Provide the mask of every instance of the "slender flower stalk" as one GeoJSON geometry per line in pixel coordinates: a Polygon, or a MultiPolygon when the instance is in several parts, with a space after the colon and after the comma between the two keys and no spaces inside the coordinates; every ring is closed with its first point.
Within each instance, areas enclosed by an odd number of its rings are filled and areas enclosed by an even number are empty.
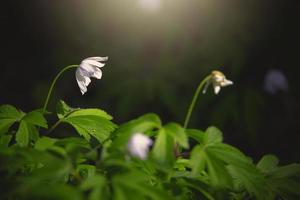
{"type": "Polygon", "coordinates": [[[194,95],[191,103],[190,104],[187,114],[185,118],[184,125],[184,129],[186,129],[190,120],[191,115],[195,106],[197,99],[205,83],[211,79],[211,75],[209,75],[203,79],[198,86],[198,87],[194,95]]]}
{"type": "Polygon", "coordinates": [[[52,82],[52,83],[48,92],[47,97],[44,104],[43,109],[44,113],[46,111],[49,101],[51,95],[54,87],[59,77],[66,71],[73,68],[77,68],[79,66],[77,65],[70,65],[66,67],[61,70],[56,76],[52,82]]]}
{"type": "Polygon", "coordinates": [[[62,69],[57,75],[54,79],[52,83],[48,92],[47,97],[44,104],[43,109],[44,113],[46,111],[49,101],[51,95],[54,87],[59,77],[66,71],[73,68],[77,68],[75,75],[78,85],[82,94],[83,94],[87,91],[87,87],[91,81],[90,78],[91,77],[99,79],[101,79],[102,75],[102,70],[101,72],[100,68],[104,67],[105,63],[101,63],[108,60],[108,57],[90,57],[83,60],[80,65],[70,65],[62,69]]]}
{"type": "Polygon", "coordinates": [[[223,87],[228,86],[233,84],[233,82],[227,79],[223,73],[219,71],[212,71],[212,73],[203,79],[200,83],[194,95],[191,103],[188,110],[184,123],[184,129],[186,129],[190,120],[191,115],[193,111],[198,97],[205,83],[205,86],[203,90],[203,93],[206,93],[207,88],[212,84],[214,91],[214,93],[217,95],[220,91],[222,86],[223,87]]]}

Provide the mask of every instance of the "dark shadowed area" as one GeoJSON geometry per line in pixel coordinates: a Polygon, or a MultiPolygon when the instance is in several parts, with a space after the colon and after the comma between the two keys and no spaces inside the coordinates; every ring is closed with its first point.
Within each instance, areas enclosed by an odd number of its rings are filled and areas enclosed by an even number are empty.
{"type": "Polygon", "coordinates": [[[1,3],[0,13],[1,27],[0,39],[1,43],[0,104],[11,104],[25,111],[42,107],[52,80],[63,67],[72,64],[79,64],[83,58],[94,56],[109,56],[109,60],[103,70],[102,80],[92,81],[87,93],[82,96],[76,82],[74,71],[68,71],[59,81],[51,99],[49,110],[54,110],[57,100],[62,99],[74,107],[98,107],[110,112],[118,124],[148,112],[154,112],[160,115],[163,121],[174,121],[182,123],[194,92],[200,81],[213,70],[222,70],[228,79],[234,81],[234,85],[222,89],[219,95],[214,95],[211,87],[206,95],[201,95],[189,126],[202,129],[210,125],[215,125],[224,131],[225,141],[240,148],[249,155],[257,159],[263,154],[270,153],[277,154],[282,162],[300,162],[299,145],[300,123],[299,62],[299,2],[290,0],[254,0],[250,1],[232,0],[163,0],[159,1],[135,0],[96,0],[10,1],[6,0],[1,3]]]}

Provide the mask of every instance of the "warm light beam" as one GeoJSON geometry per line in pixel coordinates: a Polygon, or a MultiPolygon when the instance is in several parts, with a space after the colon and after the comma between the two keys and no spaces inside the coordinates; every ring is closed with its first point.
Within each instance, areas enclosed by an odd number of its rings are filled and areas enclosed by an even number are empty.
{"type": "Polygon", "coordinates": [[[142,8],[146,10],[154,12],[155,11],[159,10],[161,6],[161,0],[139,0],[139,3],[142,8]]]}

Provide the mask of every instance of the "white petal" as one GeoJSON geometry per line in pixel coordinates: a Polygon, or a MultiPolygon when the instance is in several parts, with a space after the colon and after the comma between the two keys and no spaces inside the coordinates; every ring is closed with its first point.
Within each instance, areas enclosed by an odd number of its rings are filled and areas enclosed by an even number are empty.
{"type": "Polygon", "coordinates": [[[149,146],[152,144],[152,140],[147,136],[141,133],[135,133],[130,139],[128,144],[128,148],[129,152],[132,156],[135,156],[141,159],[146,159],[149,150],[149,146]]]}
{"type": "Polygon", "coordinates": [[[214,93],[217,94],[220,92],[221,86],[217,85],[214,85],[214,93]]]}
{"type": "Polygon", "coordinates": [[[202,94],[205,94],[208,88],[211,83],[211,79],[209,79],[206,83],[202,92],[204,93],[202,94]]]}
{"type": "Polygon", "coordinates": [[[101,79],[102,75],[102,72],[98,67],[97,70],[96,69],[92,77],[99,79],[101,79]]]}
{"type": "Polygon", "coordinates": [[[95,68],[98,68],[96,67],[95,67],[83,61],[80,65],[79,68],[81,69],[81,73],[83,76],[87,76],[90,77],[94,74],[95,70],[95,68]]]}
{"type": "Polygon", "coordinates": [[[87,86],[91,83],[91,79],[88,77],[84,77],[85,82],[85,86],[87,86]]]}
{"type": "Polygon", "coordinates": [[[108,57],[107,56],[103,57],[90,57],[83,60],[94,60],[100,62],[107,61],[108,59],[108,57]]]}
{"type": "Polygon", "coordinates": [[[100,68],[105,66],[105,64],[104,63],[96,62],[98,61],[87,59],[89,60],[86,60],[82,61],[91,65],[96,66],[100,68]]]}
{"type": "Polygon", "coordinates": [[[80,71],[78,67],[75,74],[78,85],[82,94],[83,95],[87,90],[86,84],[86,80],[85,77],[80,74],[80,71]]]}
{"type": "Polygon", "coordinates": [[[232,81],[225,79],[224,81],[220,83],[222,87],[229,86],[227,85],[231,85],[234,83],[232,81]]]}
{"type": "Polygon", "coordinates": [[[224,76],[218,75],[216,75],[213,77],[215,82],[223,82],[224,80],[224,76]]]}

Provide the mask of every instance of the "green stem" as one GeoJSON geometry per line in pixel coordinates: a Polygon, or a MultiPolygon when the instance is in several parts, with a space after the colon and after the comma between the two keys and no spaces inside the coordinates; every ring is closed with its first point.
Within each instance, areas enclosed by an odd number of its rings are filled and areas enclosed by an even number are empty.
{"type": "Polygon", "coordinates": [[[63,119],[64,119],[76,111],[81,110],[78,108],[74,109],[73,110],[69,112],[56,122],[49,130],[46,134],[47,135],[51,133],[62,121],[63,123],[63,119]]]}
{"type": "Polygon", "coordinates": [[[210,75],[206,77],[200,82],[200,83],[194,95],[191,103],[190,104],[187,114],[185,118],[184,125],[184,129],[186,129],[190,120],[191,115],[195,106],[197,99],[204,85],[211,77],[211,75],[210,75]]]}
{"type": "Polygon", "coordinates": [[[49,100],[52,93],[53,87],[54,89],[55,84],[60,76],[66,71],[69,69],[73,68],[77,68],[79,66],[77,65],[70,65],[64,68],[57,74],[52,83],[48,92],[47,97],[44,104],[43,109],[44,113],[46,111],[48,103],[49,103],[49,100]]]}

